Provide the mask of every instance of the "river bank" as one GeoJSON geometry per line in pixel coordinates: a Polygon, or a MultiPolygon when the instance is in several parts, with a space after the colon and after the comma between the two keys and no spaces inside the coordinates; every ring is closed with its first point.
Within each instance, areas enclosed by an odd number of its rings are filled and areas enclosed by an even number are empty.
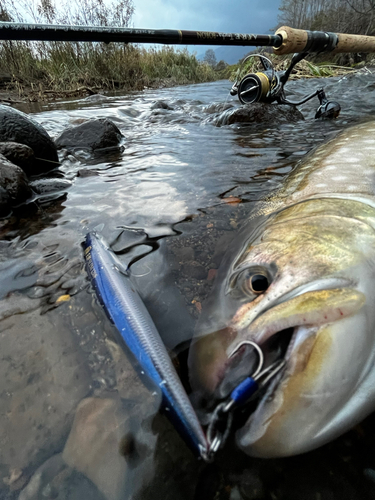
{"type": "Polygon", "coordinates": [[[2,84],[0,74],[0,103],[7,104],[21,104],[29,102],[50,102],[57,99],[72,98],[82,98],[95,95],[102,95],[107,92],[112,92],[116,91],[122,92],[138,90],[171,88],[181,84],[173,78],[158,79],[152,82],[147,86],[142,89],[127,88],[127,87],[119,89],[115,87],[112,90],[102,86],[96,86],[92,87],[80,85],[75,88],[64,90],[54,90],[46,88],[42,86],[28,84],[20,86],[19,81],[12,81],[10,75],[6,75],[9,80],[6,84],[2,84]]]}
{"type": "Polygon", "coordinates": [[[206,63],[202,63],[186,49],[181,50],[168,46],[146,49],[137,45],[89,43],[51,42],[2,41],[0,45],[0,98],[11,103],[18,101],[24,102],[47,101],[53,99],[69,97],[82,97],[104,92],[123,91],[138,91],[147,88],[161,88],[189,84],[209,82],[223,78],[223,74],[206,63]]]}
{"type": "MultiPolygon", "coordinates": [[[[4,43],[0,51],[0,103],[15,104],[38,102],[42,103],[67,98],[81,98],[108,93],[170,88],[181,85],[210,82],[225,79],[235,80],[240,69],[240,78],[249,73],[259,71],[256,58],[251,59],[241,66],[241,63],[226,67],[219,71],[208,65],[200,62],[190,53],[165,46],[161,50],[153,49],[133,48],[137,54],[134,59],[134,53],[126,65],[122,53],[119,64],[127,68],[122,71],[121,75],[103,71],[102,76],[97,68],[93,69],[91,60],[77,66],[77,61],[65,59],[63,66],[74,66],[74,71],[63,75],[54,73],[51,68],[57,67],[53,57],[42,61],[35,59],[24,67],[25,53],[17,62],[17,66],[11,64],[15,59],[9,54],[4,53],[4,43]]],[[[303,60],[293,70],[289,80],[297,80],[303,78],[317,78],[341,76],[366,70],[367,67],[374,68],[374,60],[364,61],[355,65],[341,65],[330,62],[319,63],[303,60]]],[[[290,63],[291,56],[278,57],[271,54],[265,54],[273,63],[276,71],[285,71],[290,63]]],[[[104,55],[99,53],[99,59],[104,59],[104,55]]],[[[21,51],[26,48],[25,42],[20,42],[24,45],[21,51]]],[[[115,54],[118,58],[118,51],[115,47],[115,54]]]]}

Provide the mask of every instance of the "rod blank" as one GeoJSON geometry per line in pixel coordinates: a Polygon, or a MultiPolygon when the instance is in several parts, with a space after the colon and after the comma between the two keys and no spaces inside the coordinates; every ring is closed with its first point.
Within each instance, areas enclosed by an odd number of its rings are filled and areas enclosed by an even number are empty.
{"type": "Polygon", "coordinates": [[[129,28],[82,26],[33,24],[0,22],[0,40],[22,40],[45,41],[61,41],[82,42],[86,41],[99,42],[147,43],[164,44],[205,45],[261,46],[277,47],[283,42],[280,35],[263,35],[198,31],[174,30],[156,30],[129,28]]]}

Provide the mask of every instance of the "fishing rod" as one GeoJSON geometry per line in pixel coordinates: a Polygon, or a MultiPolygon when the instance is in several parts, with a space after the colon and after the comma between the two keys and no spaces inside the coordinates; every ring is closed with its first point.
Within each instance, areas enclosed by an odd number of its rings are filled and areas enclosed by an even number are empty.
{"type": "Polygon", "coordinates": [[[6,22],[0,22],[0,40],[61,41],[82,42],[86,41],[99,42],[145,43],[166,44],[252,46],[259,47],[264,46],[273,47],[275,54],[283,55],[298,52],[330,52],[334,53],[347,52],[375,52],[375,37],[360,35],[337,34],[328,32],[301,30],[284,26],[278,29],[274,35],[211,32],[207,31],[165,30],[89,26],[55,25],[6,22]]]}
{"type": "Polygon", "coordinates": [[[82,42],[87,41],[111,43],[109,42],[140,43],[198,45],[219,45],[280,46],[282,42],[280,35],[261,35],[230,33],[224,33],[200,31],[172,30],[161,30],[130,28],[89,26],[53,25],[0,22],[0,40],[22,40],[45,41],[67,41],[82,42]]]}
{"type": "Polygon", "coordinates": [[[284,26],[279,28],[274,35],[267,35],[177,30],[160,30],[129,28],[86,26],[58,25],[0,22],[0,40],[57,41],[82,42],[110,42],[196,45],[214,45],[272,47],[274,54],[281,55],[295,53],[286,71],[276,72],[270,60],[263,55],[259,55],[262,71],[247,74],[239,82],[237,79],[230,92],[233,96],[237,94],[242,105],[260,102],[286,104],[298,106],[317,96],[320,104],[315,117],[336,118],[341,108],[337,102],[329,101],[321,88],[297,102],[289,101],[285,96],[284,87],[295,65],[310,53],[329,52],[333,54],[355,52],[375,52],[375,37],[296,29],[284,26]]]}

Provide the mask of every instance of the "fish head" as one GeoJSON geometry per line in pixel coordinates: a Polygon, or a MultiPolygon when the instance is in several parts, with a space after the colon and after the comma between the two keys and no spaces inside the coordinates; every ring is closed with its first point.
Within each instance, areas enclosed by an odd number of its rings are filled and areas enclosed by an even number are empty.
{"type": "Polygon", "coordinates": [[[330,441],[350,428],[375,409],[375,358],[374,335],[375,308],[374,295],[375,262],[373,254],[375,238],[369,219],[373,222],[373,210],[359,203],[340,200],[312,200],[283,210],[268,219],[261,220],[251,232],[247,227],[239,250],[230,249],[219,272],[215,292],[204,307],[189,353],[189,365],[191,384],[200,410],[208,408],[207,412],[229,396],[231,392],[244,378],[253,374],[257,363],[255,352],[246,342],[255,342],[263,351],[266,367],[282,357],[286,365],[272,380],[253,411],[236,432],[236,444],[249,455],[263,457],[280,457],[306,452],[330,441]]]}

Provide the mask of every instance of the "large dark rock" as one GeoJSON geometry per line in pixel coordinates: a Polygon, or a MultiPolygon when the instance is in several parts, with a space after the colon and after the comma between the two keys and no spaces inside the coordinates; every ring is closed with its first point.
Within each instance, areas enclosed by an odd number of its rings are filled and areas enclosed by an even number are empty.
{"type": "Polygon", "coordinates": [[[250,123],[275,124],[295,122],[305,119],[302,114],[295,106],[260,103],[253,103],[233,109],[229,109],[220,114],[214,121],[215,125],[220,126],[225,125],[229,125],[237,123],[250,123]]]}
{"type": "Polygon", "coordinates": [[[20,167],[26,174],[31,175],[36,171],[35,164],[37,160],[35,158],[34,151],[30,147],[23,144],[18,143],[14,142],[0,142],[0,153],[8,159],[12,163],[20,167]]]}
{"type": "Polygon", "coordinates": [[[105,119],[93,119],[74,127],[71,127],[62,132],[57,138],[55,142],[58,148],[64,148],[69,150],[82,149],[87,149],[96,150],[108,148],[118,147],[123,137],[122,133],[112,121],[105,119]]]}
{"type": "Polygon", "coordinates": [[[4,156],[0,155],[0,187],[7,192],[9,203],[12,206],[18,205],[26,200],[32,193],[30,186],[29,188],[27,177],[21,168],[8,161],[4,156]]]}
{"type": "Polygon", "coordinates": [[[33,120],[27,115],[8,106],[0,105],[0,142],[14,142],[24,144],[32,149],[38,161],[34,163],[32,172],[28,172],[35,174],[49,171],[57,166],[58,160],[56,146],[48,134],[42,126],[33,120]]]}
{"type": "Polygon", "coordinates": [[[0,217],[3,217],[9,214],[10,210],[10,198],[8,192],[4,188],[0,186],[0,217]]]}

